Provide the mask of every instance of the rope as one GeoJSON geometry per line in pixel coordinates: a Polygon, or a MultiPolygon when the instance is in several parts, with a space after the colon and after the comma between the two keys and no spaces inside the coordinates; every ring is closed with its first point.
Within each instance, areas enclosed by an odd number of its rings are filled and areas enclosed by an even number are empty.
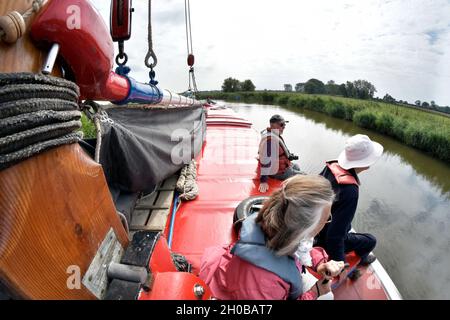
{"type": "Polygon", "coordinates": [[[60,78],[28,73],[13,73],[11,74],[0,74],[0,170],[4,169],[51,148],[77,142],[81,139],[83,133],[77,132],[81,127],[81,114],[77,104],[79,93],[78,87],[73,83],[60,78]]]}
{"type": "Polygon", "coordinates": [[[26,30],[26,22],[33,14],[38,12],[41,8],[43,6],[44,0],[34,0],[30,8],[26,12],[22,14],[16,11],[13,11],[6,15],[1,17],[0,30],[0,39],[7,43],[15,43],[18,39],[22,37],[26,30]]]}
{"type": "MultiPolygon", "coordinates": [[[[187,52],[188,56],[193,55],[193,51],[192,30],[191,26],[190,5],[190,0],[185,0],[185,18],[186,36],[187,52]]],[[[194,97],[198,90],[195,77],[193,64],[189,69],[188,82],[188,92],[194,92],[194,97]]]]}
{"type": "Polygon", "coordinates": [[[129,234],[129,226],[126,216],[121,212],[117,210],[116,211],[116,212],[120,219],[124,228],[125,229],[127,234],[129,234]]]}
{"type": "Polygon", "coordinates": [[[191,272],[192,265],[189,263],[186,257],[180,254],[176,253],[171,253],[171,256],[174,263],[176,267],[177,271],[184,272],[191,272]]]}
{"type": "Polygon", "coordinates": [[[37,13],[41,8],[43,4],[44,0],[34,0],[31,7],[22,15],[24,19],[25,20],[26,20],[35,13],[37,13]]]}
{"type": "Polygon", "coordinates": [[[191,28],[190,8],[190,0],[185,0],[185,21],[186,31],[187,51],[188,55],[193,53],[192,37],[191,28]]]}
{"type": "Polygon", "coordinates": [[[100,120],[98,116],[96,116],[98,115],[94,116],[94,122],[96,130],[96,138],[95,157],[94,156],[95,160],[98,163],[100,163],[100,155],[102,139],[102,133],[101,129],[100,120]]]}
{"type": "Polygon", "coordinates": [[[151,0],[148,0],[148,51],[145,58],[145,65],[152,70],[157,64],[157,59],[156,55],[153,50],[152,34],[151,13],[151,0]],[[153,60],[153,63],[149,63],[150,58],[154,59],[153,60]]]}
{"type": "Polygon", "coordinates": [[[189,164],[183,167],[176,185],[176,189],[180,194],[179,198],[182,200],[189,201],[194,199],[198,196],[199,192],[198,186],[196,182],[197,173],[197,168],[195,160],[192,160],[189,164]]]}

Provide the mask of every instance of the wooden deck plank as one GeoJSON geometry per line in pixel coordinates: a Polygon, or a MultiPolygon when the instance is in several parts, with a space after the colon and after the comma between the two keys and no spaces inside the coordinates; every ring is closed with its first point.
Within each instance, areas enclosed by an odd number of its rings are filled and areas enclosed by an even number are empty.
{"type": "Polygon", "coordinates": [[[164,230],[167,223],[168,216],[170,210],[153,210],[148,222],[146,226],[146,229],[158,231],[160,231],[164,230]]]}
{"type": "Polygon", "coordinates": [[[144,226],[146,223],[148,219],[150,214],[150,210],[143,210],[135,209],[132,216],[130,229],[134,229],[139,227],[140,226],[144,226]]]}
{"type": "Polygon", "coordinates": [[[150,206],[154,204],[156,200],[156,198],[158,194],[158,192],[154,192],[146,196],[141,198],[137,203],[137,206],[150,206]]]}
{"type": "Polygon", "coordinates": [[[147,223],[146,227],[152,230],[164,230],[167,222],[167,218],[169,214],[171,205],[173,200],[174,192],[173,190],[171,191],[160,191],[156,201],[155,206],[165,207],[167,209],[156,209],[152,210],[150,217],[147,223]]]}
{"type": "Polygon", "coordinates": [[[170,208],[173,198],[174,191],[160,191],[155,203],[154,206],[159,207],[168,207],[170,208]]]}
{"type": "Polygon", "coordinates": [[[165,190],[174,190],[176,185],[176,183],[178,179],[178,175],[176,174],[166,179],[160,187],[160,190],[164,189],[165,190]]]}
{"type": "Polygon", "coordinates": [[[138,201],[132,216],[130,227],[130,230],[144,230],[161,231],[165,229],[170,211],[174,195],[174,191],[178,176],[176,175],[170,177],[164,181],[157,187],[155,192],[142,198],[138,201]]]}

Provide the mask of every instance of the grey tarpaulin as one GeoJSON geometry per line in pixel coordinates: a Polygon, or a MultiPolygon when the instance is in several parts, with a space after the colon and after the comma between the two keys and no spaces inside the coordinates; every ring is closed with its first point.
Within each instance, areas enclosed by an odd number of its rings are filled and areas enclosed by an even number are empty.
{"type": "Polygon", "coordinates": [[[149,108],[145,109],[137,108],[114,107],[105,109],[111,121],[101,121],[102,139],[100,154],[100,161],[110,186],[128,192],[151,192],[157,184],[183,167],[184,163],[173,163],[172,153],[181,155],[177,150],[185,150],[184,158],[188,159],[187,163],[200,152],[206,133],[206,124],[204,107],[194,107],[155,109],[149,108]],[[184,141],[184,146],[188,145],[188,148],[181,148],[181,141],[184,141]]]}

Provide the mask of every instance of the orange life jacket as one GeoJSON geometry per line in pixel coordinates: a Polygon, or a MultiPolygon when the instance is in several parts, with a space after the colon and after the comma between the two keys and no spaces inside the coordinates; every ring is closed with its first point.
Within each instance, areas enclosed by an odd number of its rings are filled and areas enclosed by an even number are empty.
{"type": "Polygon", "coordinates": [[[335,178],[338,184],[348,184],[359,185],[360,184],[358,180],[348,171],[339,166],[340,165],[336,162],[327,162],[326,164],[329,169],[335,178]]]}

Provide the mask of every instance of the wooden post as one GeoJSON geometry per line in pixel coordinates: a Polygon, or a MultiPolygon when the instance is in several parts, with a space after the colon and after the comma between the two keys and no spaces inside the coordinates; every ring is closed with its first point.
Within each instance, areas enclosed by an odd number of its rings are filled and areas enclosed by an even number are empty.
{"type": "MultiPolygon", "coordinates": [[[[52,149],[24,161],[0,172],[0,288],[6,286],[8,292],[14,296],[27,299],[95,299],[94,295],[82,285],[76,289],[76,273],[79,269],[81,278],[87,270],[99,247],[111,227],[122,246],[127,246],[128,237],[117,215],[101,166],[93,161],[77,143],[52,149]]],[[[27,34],[14,45],[7,45],[0,42],[0,72],[38,72],[47,54],[36,49],[27,34]]],[[[1,0],[0,5],[0,16],[14,10],[24,13],[31,5],[32,0],[1,0]]]]}

